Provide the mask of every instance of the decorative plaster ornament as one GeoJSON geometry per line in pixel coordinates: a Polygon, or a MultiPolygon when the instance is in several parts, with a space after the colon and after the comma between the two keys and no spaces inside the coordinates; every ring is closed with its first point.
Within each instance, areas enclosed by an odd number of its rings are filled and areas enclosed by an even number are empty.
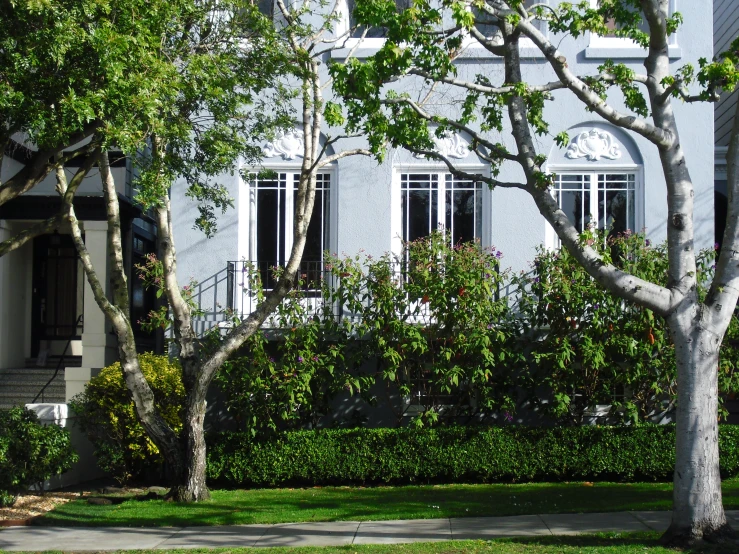
{"type": "Polygon", "coordinates": [[[302,132],[298,131],[296,128],[286,133],[283,131],[278,134],[273,141],[264,145],[262,149],[264,155],[268,157],[274,157],[281,155],[286,160],[294,160],[298,155],[302,157],[304,149],[304,141],[302,132]]]}
{"type": "MultiPolygon", "coordinates": [[[[461,159],[465,158],[470,154],[469,143],[457,133],[454,133],[441,138],[434,136],[432,139],[435,145],[435,151],[445,157],[461,159]]],[[[414,157],[423,159],[426,157],[422,154],[414,154],[414,157]]]]}
{"type": "Polygon", "coordinates": [[[582,132],[575,137],[570,144],[565,155],[567,158],[574,159],[585,158],[590,161],[598,161],[602,158],[607,158],[612,160],[620,158],[622,154],[619,146],[611,133],[594,128],[589,131],[582,132]]]}

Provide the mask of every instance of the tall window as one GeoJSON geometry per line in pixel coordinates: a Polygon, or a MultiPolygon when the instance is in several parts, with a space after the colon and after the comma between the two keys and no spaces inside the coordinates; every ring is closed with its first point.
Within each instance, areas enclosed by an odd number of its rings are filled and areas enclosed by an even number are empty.
{"type": "Polygon", "coordinates": [[[434,230],[442,228],[452,243],[471,241],[482,236],[482,182],[460,179],[444,172],[432,172],[430,173],[404,173],[400,174],[402,232],[401,236],[404,241],[411,241],[427,236],[434,230]]]}
{"type": "Polygon", "coordinates": [[[621,233],[628,229],[633,231],[637,231],[636,210],[636,174],[615,172],[611,173],[589,173],[556,174],[553,191],[558,204],[578,230],[582,233],[591,223],[600,229],[608,229],[614,233],[621,233]]]}
{"type": "MultiPolygon", "coordinates": [[[[383,38],[387,37],[387,28],[381,27],[372,27],[368,28],[365,26],[357,24],[356,19],[354,15],[354,11],[356,7],[356,0],[347,0],[347,7],[349,15],[349,24],[352,31],[352,37],[359,38],[364,34],[365,38],[383,38]]],[[[395,0],[396,10],[399,12],[403,11],[411,7],[413,0],[395,0]]]]}
{"type": "MultiPolygon", "coordinates": [[[[267,288],[271,288],[275,281],[270,268],[283,265],[288,261],[293,243],[295,203],[299,180],[299,171],[281,171],[264,178],[252,173],[250,184],[250,257],[252,262],[256,262],[262,274],[262,281],[267,288]]],[[[319,173],[316,178],[316,193],[311,220],[308,229],[303,258],[303,267],[318,272],[322,266],[323,252],[329,248],[330,224],[330,199],[331,173],[319,173]]]]}

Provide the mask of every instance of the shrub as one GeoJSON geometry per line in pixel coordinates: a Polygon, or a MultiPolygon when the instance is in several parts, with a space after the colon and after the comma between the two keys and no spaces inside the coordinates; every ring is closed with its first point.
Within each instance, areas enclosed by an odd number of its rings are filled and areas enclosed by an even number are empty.
{"type": "MultiPolygon", "coordinates": [[[[148,471],[155,471],[162,468],[163,459],[156,446],[149,438],[138,420],[131,394],[124,382],[120,363],[117,362],[105,368],[86,385],[84,392],[72,399],[70,406],[78,414],[80,426],[94,445],[99,467],[112,474],[115,479],[122,483],[144,475],[148,471]]],[[[173,429],[178,430],[182,427],[180,414],[184,400],[184,390],[179,362],[170,361],[168,357],[145,353],[139,356],[139,362],[143,373],[153,392],[155,403],[162,416],[173,429]]]]}
{"type": "Polygon", "coordinates": [[[55,425],[42,426],[34,412],[20,407],[0,411],[0,506],[12,505],[20,492],[28,489],[30,485],[42,482],[53,476],[69,470],[78,460],[78,456],[71,446],[69,431],[55,425]]]}
{"type": "MultiPolygon", "coordinates": [[[[519,335],[529,340],[520,342],[525,356],[519,373],[521,389],[532,406],[553,420],[565,424],[580,424],[589,417],[596,405],[612,405],[609,423],[657,420],[673,409],[676,398],[676,366],[674,348],[666,321],[651,310],[625,302],[599,286],[565,248],[555,251],[541,248],[535,259],[532,273],[515,277],[513,283],[518,289],[515,321],[519,335]]],[[[651,245],[643,234],[624,233],[620,236],[592,230],[584,232],[581,239],[597,251],[604,260],[646,280],[666,285],[667,271],[666,245],[651,245]]],[[[721,350],[719,389],[723,396],[739,390],[739,373],[734,372],[738,361],[734,345],[739,334],[739,321],[734,317],[721,350]]],[[[710,280],[715,253],[711,250],[702,250],[697,257],[699,295],[705,295],[710,280]]]]}
{"type": "MultiPolygon", "coordinates": [[[[208,435],[208,478],[217,484],[233,487],[254,486],[369,484],[399,484],[441,482],[491,482],[554,481],[574,479],[631,481],[636,480],[670,480],[674,470],[675,426],[641,425],[630,427],[574,427],[540,428],[516,426],[498,427],[459,427],[290,431],[270,440],[253,440],[249,434],[228,432],[208,435]]],[[[739,474],[739,429],[732,426],[720,426],[721,471],[725,477],[739,474]]]]}
{"type": "MultiPolygon", "coordinates": [[[[508,314],[508,302],[495,294],[507,275],[498,272],[498,261],[502,254],[473,243],[451,245],[443,233],[435,232],[428,237],[406,244],[400,256],[338,258],[326,256],[325,276],[320,285],[320,309],[314,314],[305,308],[317,300],[305,298],[305,289],[317,288],[301,281],[278,307],[271,319],[282,331],[278,340],[268,341],[262,331],[255,333],[246,343],[243,357],[225,363],[217,379],[224,389],[228,409],[241,424],[254,435],[281,428],[317,425],[321,416],[330,413],[332,399],[341,391],[359,395],[371,405],[376,401],[368,392],[377,381],[397,389],[403,397],[412,397],[422,408],[413,421],[417,427],[479,412],[514,411],[517,391],[513,388],[510,369],[514,350],[510,327],[503,324],[508,314]],[[336,317],[337,306],[344,312],[343,320],[336,317]]],[[[259,291],[258,275],[245,266],[243,280],[259,291]]],[[[400,425],[407,415],[407,405],[390,404],[400,425]]]]}

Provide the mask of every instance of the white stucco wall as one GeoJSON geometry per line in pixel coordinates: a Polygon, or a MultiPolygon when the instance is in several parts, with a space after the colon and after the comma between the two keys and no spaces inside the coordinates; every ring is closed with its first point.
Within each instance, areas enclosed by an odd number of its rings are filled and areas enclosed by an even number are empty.
{"type": "MultiPolygon", "coordinates": [[[[427,162],[410,158],[406,152],[390,151],[382,164],[364,157],[350,157],[337,162],[335,172],[337,182],[331,200],[335,214],[332,243],[339,254],[355,255],[360,249],[375,256],[391,250],[397,229],[393,229],[393,181],[400,168],[429,167],[427,162]]],[[[175,213],[179,276],[183,283],[191,276],[202,282],[224,269],[227,261],[244,251],[243,210],[239,210],[239,196],[245,193],[246,185],[235,176],[224,176],[223,181],[229,187],[237,207],[220,217],[219,232],[209,240],[191,227],[196,215],[194,203],[182,195],[183,188],[176,188],[173,194],[173,208],[175,213]]],[[[498,189],[490,194],[488,203],[489,235],[486,240],[504,253],[503,265],[517,271],[528,271],[537,246],[545,241],[546,224],[531,198],[524,192],[512,189],[498,189]]],[[[713,240],[713,109],[711,104],[688,104],[672,101],[694,184],[696,245],[701,248],[711,247],[713,240]]],[[[630,136],[626,142],[637,147],[642,160],[643,184],[642,194],[643,222],[649,237],[656,242],[664,240],[667,220],[666,189],[657,149],[640,136],[620,130],[630,136]]],[[[710,57],[712,52],[712,19],[709,1],[673,3],[683,15],[685,24],[671,44],[670,53],[674,70],[689,62],[696,66],[700,57],[710,57]]],[[[569,67],[577,74],[594,74],[607,56],[624,63],[642,73],[644,52],[634,47],[617,48],[596,46],[587,35],[574,40],[570,37],[556,41],[567,56],[569,67]]],[[[556,91],[555,101],[546,103],[545,114],[551,125],[550,136],[535,137],[540,154],[551,154],[556,133],[584,124],[609,125],[589,111],[568,91],[556,91]]],[[[470,78],[482,71],[494,81],[502,81],[502,63],[477,50],[464,52],[458,65],[460,78],[470,78]]],[[[524,77],[538,84],[554,78],[537,51],[524,51],[524,77]]],[[[520,179],[521,171],[516,165],[510,164],[503,167],[499,177],[502,181],[520,179]]],[[[394,90],[416,92],[412,81],[401,80],[388,86],[394,90]]],[[[335,145],[335,150],[364,146],[364,140],[354,139],[335,145]]],[[[616,108],[625,110],[619,91],[610,91],[609,100],[616,108]]],[[[513,146],[509,133],[492,139],[513,146]]],[[[448,100],[455,93],[441,87],[439,94],[448,100]]],[[[371,53],[371,49],[360,49],[355,54],[371,53]]],[[[594,169],[608,162],[592,162],[594,169]]],[[[464,163],[474,164],[475,160],[465,159],[464,163]]],[[[589,163],[578,159],[578,165],[589,163]]]]}

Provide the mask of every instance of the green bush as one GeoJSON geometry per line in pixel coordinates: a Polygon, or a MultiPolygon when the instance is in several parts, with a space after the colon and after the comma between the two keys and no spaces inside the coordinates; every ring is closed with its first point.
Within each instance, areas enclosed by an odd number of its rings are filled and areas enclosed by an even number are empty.
{"type": "MultiPolygon", "coordinates": [[[[298,485],[399,484],[439,482],[498,482],[553,481],[576,479],[629,481],[638,480],[670,480],[674,470],[675,426],[641,425],[633,427],[571,427],[541,428],[517,426],[497,427],[457,427],[382,429],[342,429],[286,432],[271,440],[253,440],[248,433],[227,432],[208,435],[208,478],[219,485],[233,487],[252,487],[298,485]]],[[[732,426],[720,426],[721,471],[726,477],[739,474],[739,429],[732,426]]]]}
{"type": "Polygon", "coordinates": [[[69,470],[78,459],[76,452],[71,448],[69,431],[55,425],[42,426],[34,412],[20,407],[0,411],[0,506],[12,505],[20,492],[27,490],[29,486],[46,480],[53,476],[69,470]]]}
{"type": "MultiPolygon", "coordinates": [[[[556,251],[540,248],[529,274],[515,276],[512,283],[518,290],[514,324],[518,329],[515,335],[527,339],[518,342],[523,349],[522,363],[516,372],[520,389],[532,407],[552,421],[562,424],[580,424],[588,420],[597,405],[611,405],[607,423],[659,420],[674,409],[677,390],[674,348],[665,319],[646,308],[626,303],[601,287],[565,248],[556,251]]],[[[606,263],[611,263],[640,278],[666,286],[667,272],[666,244],[654,245],[641,233],[616,234],[590,230],[581,235],[581,240],[596,250],[606,263]]],[[[718,384],[721,397],[734,395],[739,389],[739,352],[735,347],[739,339],[739,320],[734,316],[721,349],[718,384]]],[[[711,281],[716,253],[712,250],[702,250],[697,257],[698,294],[704,296],[711,281]]],[[[727,416],[723,408],[720,415],[727,416]]]]}
{"type": "MultiPolygon", "coordinates": [[[[117,362],[105,368],[87,384],[83,393],[72,399],[70,406],[78,414],[80,426],[94,445],[99,467],[112,474],[115,479],[122,483],[142,476],[148,471],[155,471],[161,468],[163,459],[156,446],[149,438],[137,418],[131,394],[124,382],[120,363],[117,362]]],[[[164,356],[146,353],[139,355],[139,364],[153,392],[156,405],[160,413],[170,426],[177,431],[182,427],[180,415],[185,397],[180,364],[164,356]]]]}

